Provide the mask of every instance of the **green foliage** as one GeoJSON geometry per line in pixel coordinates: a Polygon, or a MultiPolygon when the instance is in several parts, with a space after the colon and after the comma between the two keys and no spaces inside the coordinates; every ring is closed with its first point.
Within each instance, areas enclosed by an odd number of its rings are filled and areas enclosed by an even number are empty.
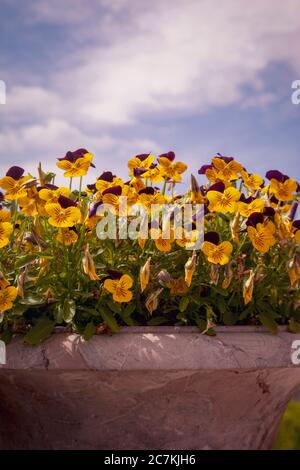
{"type": "Polygon", "coordinates": [[[295,401],[291,401],[288,406],[286,411],[282,419],[279,430],[274,445],[274,449],[279,450],[300,450],[300,403],[295,401]]]}

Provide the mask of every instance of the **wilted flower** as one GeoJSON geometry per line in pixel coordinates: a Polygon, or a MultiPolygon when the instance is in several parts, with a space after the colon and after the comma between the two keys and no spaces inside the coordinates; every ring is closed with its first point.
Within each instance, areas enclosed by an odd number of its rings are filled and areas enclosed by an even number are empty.
{"type": "Polygon", "coordinates": [[[161,270],[158,274],[157,276],[157,280],[158,280],[160,284],[167,287],[169,284],[171,280],[171,277],[169,273],[165,270],[161,270]]]}
{"type": "Polygon", "coordinates": [[[224,277],[224,279],[222,284],[222,288],[225,289],[226,289],[230,286],[233,276],[233,272],[231,263],[230,263],[225,266],[224,277]]]}
{"type": "Polygon", "coordinates": [[[245,282],[244,284],[243,295],[245,305],[246,305],[252,301],[253,292],[254,286],[254,282],[255,274],[253,270],[250,270],[250,273],[248,278],[245,282]]]}
{"type": "Polygon", "coordinates": [[[300,265],[297,257],[295,255],[292,260],[290,262],[288,268],[288,272],[290,280],[290,283],[292,288],[296,288],[300,279],[300,265]]]}
{"type": "Polygon", "coordinates": [[[158,300],[159,296],[163,290],[162,288],[157,289],[157,290],[150,294],[146,300],[145,305],[150,315],[158,308],[158,300]]]}
{"type": "Polygon", "coordinates": [[[143,292],[146,288],[149,282],[150,278],[150,264],[151,258],[149,257],[145,264],[141,267],[140,272],[140,278],[141,292],[143,292]]]}
{"type": "Polygon", "coordinates": [[[89,246],[89,244],[86,244],[84,251],[83,264],[83,268],[85,273],[91,280],[96,281],[100,280],[100,279],[96,272],[94,261],[90,253],[89,246]]]}
{"type": "Polygon", "coordinates": [[[194,251],[192,255],[188,260],[185,265],[185,282],[188,287],[190,287],[194,273],[196,269],[197,263],[197,255],[195,251],[194,251]]]}

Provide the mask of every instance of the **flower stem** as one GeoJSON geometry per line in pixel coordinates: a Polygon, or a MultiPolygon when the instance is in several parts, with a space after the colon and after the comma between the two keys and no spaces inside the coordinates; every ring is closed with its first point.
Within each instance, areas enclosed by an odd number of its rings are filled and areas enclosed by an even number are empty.
{"type": "Polygon", "coordinates": [[[73,179],[74,178],[70,177],[70,181],[69,188],[71,192],[72,190],[72,183],[73,179]]]}

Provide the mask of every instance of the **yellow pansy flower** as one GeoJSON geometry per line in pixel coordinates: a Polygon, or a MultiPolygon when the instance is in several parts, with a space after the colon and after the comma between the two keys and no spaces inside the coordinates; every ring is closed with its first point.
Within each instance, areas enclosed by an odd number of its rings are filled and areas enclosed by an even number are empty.
{"type": "Polygon", "coordinates": [[[13,232],[13,227],[11,223],[7,222],[0,222],[0,248],[2,248],[8,245],[9,243],[9,239],[13,232]]]}
{"type": "Polygon", "coordinates": [[[72,227],[81,220],[81,213],[80,211],[74,202],[67,198],[60,196],[58,203],[51,203],[46,205],[45,208],[47,213],[50,217],[48,220],[49,224],[55,227],[64,228],[72,227]]]}
{"type": "Polygon", "coordinates": [[[238,202],[237,210],[242,216],[247,218],[253,213],[259,213],[263,211],[265,205],[263,200],[261,199],[254,199],[252,202],[248,203],[242,202],[238,202]]]}
{"type": "Polygon", "coordinates": [[[126,274],[121,276],[121,278],[116,280],[110,279],[106,279],[104,283],[104,288],[113,295],[113,300],[117,302],[131,302],[133,295],[130,290],[133,284],[133,279],[128,275],[126,274]]]}
{"type": "Polygon", "coordinates": [[[266,224],[260,223],[257,224],[256,227],[250,226],[247,227],[247,231],[250,239],[253,245],[259,252],[264,253],[268,252],[271,247],[275,245],[276,241],[274,237],[275,230],[275,226],[270,220],[266,224]]]}
{"type": "Polygon", "coordinates": [[[288,179],[283,182],[278,181],[278,180],[274,178],[270,180],[269,191],[280,201],[289,201],[294,198],[293,197],[293,193],[295,193],[297,188],[297,182],[293,179],[288,179]]]}
{"type": "Polygon", "coordinates": [[[150,168],[153,163],[155,157],[151,154],[140,154],[142,155],[137,155],[137,156],[128,161],[129,174],[132,175],[134,174],[134,170],[137,169],[146,169],[146,170],[150,169],[150,168]]]}
{"type": "Polygon", "coordinates": [[[59,198],[61,195],[67,197],[70,195],[70,189],[65,187],[59,187],[52,185],[47,185],[39,190],[39,195],[40,199],[41,199],[47,203],[57,203],[59,198]]]}
{"type": "Polygon", "coordinates": [[[157,249],[162,252],[167,252],[171,251],[172,247],[172,243],[174,239],[174,237],[172,233],[172,230],[170,230],[170,236],[167,240],[167,238],[163,238],[163,232],[160,228],[156,229],[157,228],[154,228],[150,229],[150,235],[153,240],[155,244],[157,249]]]}
{"type": "Polygon", "coordinates": [[[175,241],[177,245],[181,247],[186,249],[190,248],[194,246],[199,237],[199,233],[196,229],[189,231],[187,230],[182,227],[177,227],[175,230],[175,241]]]}
{"type": "Polygon", "coordinates": [[[114,186],[120,186],[122,187],[124,183],[123,182],[122,178],[119,178],[114,175],[110,171],[106,171],[98,178],[95,184],[97,190],[100,194],[96,198],[101,198],[103,192],[107,189],[114,186]]]}
{"type": "Polygon", "coordinates": [[[18,292],[17,288],[9,285],[6,284],[8,283],[1,283],[0,290],[0,312],[4,312],[11,309],[13,307],[13,303],[17,296],[18,292]]]}
{"type": "Polygon", "coordinates": [[[210,211],[215,212],[231,213],[236,211],[237,206],[237,202],[240,198],[241,193],[237,189],[233,187],[229,187],[222,192],[212,190],[207,192],[207,197],[209,201],[209,205],[208,207],[210,211]]]}
{"type": "Polygon", "coordinates": [[[11,215],[10,211],[3,209],[1,209],[0,212],[0,222],[9,222],[11,219],[11,215]]]}
{"type": "Polygon", "coordinates": [[[175,155],[173,152],[169,152],[169,153],[161,155],[158,159],[159,164],[158,168],[162,176],[173,181],[174,182],[181,182],[182,178],[181,179],[181,174],[185,172],[187,169],[187,165],[182,162],[173,163],[174,157],[175,159],[175,155]]]}
{"type": "Polygon", "coordinates": [[[254,174],[249,174],[245,171],[241,171],[241,175],[243,180],[244,186],[251,191],[254,192],[258,190],[262,187],[264,181],[262,177],[260,175],[254,174]]]}
{"type": "Polygon", "coordinates": [[[231,243],[227,241],[221,242],[221,243],[216,245],[216,244],[206,241],[205,240],[202,246],[202,250],[210,263],[224,265],[228,263],[229,261],[229,257],[232,253],[233,247],[231,243]]]}
{"type": "Polygon", "coordinates": [[[57,241],[58,241],[66,246],[69,246],[73,244],[78,240],[78,236],[76,232],[73,230],[62,230],[64,229],[60,230],[57,236],[57,241]]]}
{"type": "Polygon", "coordinates": [[[93,154],[84,149],[79,149],[74,152],[68,152],[64,158],[58,159],[57,166],[61,169],[65,171],[64,176],[70,178],[77,177],[81,177],[86,175],[90,167],[93,166],[92,162],[93,158],[93,154]]]}
{"type": "Polygon", "coordinates": [[[15,166],[10,168],[5,177],[0,179],[0,187],[6,191],[5,196],[4,194],[5,199],[10,200],[15,200],[27,196],[27,190],[25,184],[32,178],[29,176],[23,176],[24,172],[24,169],[15,166]]]}
{"type": "Polygon", "coordinates": [[[242,171],[242,165],[234,160],[228,161],[227,161],[222,158],[216,157],[212,159],[212,163],[214,167],[218,172],[216,176],[216,178],[222,181],[224,180],[227,181],[232,181],[238,179],[239,175],[237,174],[242,171]]]}

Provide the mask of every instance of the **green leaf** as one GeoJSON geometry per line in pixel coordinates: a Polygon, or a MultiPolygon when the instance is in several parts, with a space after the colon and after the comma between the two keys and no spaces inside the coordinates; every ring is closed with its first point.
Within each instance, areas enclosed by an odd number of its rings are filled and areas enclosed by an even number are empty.
{"type": "Polygon", "coordinates": [[[30,263],[34,261],[39,258],[53,259],[52,258],[54,257],[45,255],[43,253],[39,252],[37,253],[31,253],[21,257],[15,263],[15,269],[18,269],[24,267],[30,263]]]}
{"type": "Polygon", "coordinates": [[[226,310],[223,315],[223,321],[225,325],[229,326],[234,325],[237,321],[237,316],[230,310],[226,310]]]}
{"type": "Polygon", "coordinates": [[[99,307],[99,311],[104,321],[111,330],[111,331],[116,333],[119,332],[119,326],[114,317],[112,313],[112,312],[109,311],[105,309],[105,307],[101,306],[103,307],[99,307]]]}
{"type": "Polygon", "coordinates": [[[40,318],[36,323],[27,333],[24,338],[24,342],[30,345],[34,346],[39,344],[49,337],[53,331],[55,324],[56,323],[47,318],[40,318]]]}
{"type": "Polygon", "coordinates": [[[182,297],[179,303],[179,309],[182,314],[187,308],[189,304],[189,298],[187,297],[182,297]]]}
{"type": "Polygon", "coordinates": [[[9,315],[18,316],[22,316],[28,309],[29,308],[28,305],[22,305],[18,304],[13,307],[13,308],[9,310],[9,315]]]}
{"type": "Polygon", "coordinates": [[[39,306],[45,304],[45,299],[41,296],[37,294],[27,294],[24,299],[20,299],[19,302],[20,304],[25,305],[32,306],[30,307],[39,306]]]}
{"type": "Polygon", "coordinates": [[[271,332],[274,334],[278,333],[277,332],[278,326],[274,319],[264,313],[260,313],[258,316],[258,317],[263,325],[271,332]]]}
{"type": "Polygon", "coordinates": [[[121,312],[119,314],[122,319],[127,326],[134,326],[139,324],[135,321],[135,320],[131,318],[131,316],[136,309],[136,304],[134,303],[130,303],[132,304],[128,304],[124,310],[121,310],[121,312]]]}
{"type": "Polygon", "coordinates": [[[290,331],[292,333],[299,333],[300,331],[300,323],[293,318],[290,318],[288,324],[288,331],[290,331]]]}
{"type": "Polygon", "coordinates": [[[92,338],[96,331],[96,328],[93,322],[91,322],[86,325],[86,326],[83,333],[83,337],[85,341],[89,341],[92,338]]]}
{"type": "Polygon", "coordinates": [[[112,312],[117,313],[119,314],[121,310],[121,305],[115,302],[110,299],[108,301],[107,299],[107,304],[109,308],[112,312]]]}
{"type": "Polygon", "coordinates": [[[63,309],[63,319],[66,323],[70,323],[73,319],[76,313],[76,305],[75,301],[70,299],[66,299],[64,302],[63,309]]]}

